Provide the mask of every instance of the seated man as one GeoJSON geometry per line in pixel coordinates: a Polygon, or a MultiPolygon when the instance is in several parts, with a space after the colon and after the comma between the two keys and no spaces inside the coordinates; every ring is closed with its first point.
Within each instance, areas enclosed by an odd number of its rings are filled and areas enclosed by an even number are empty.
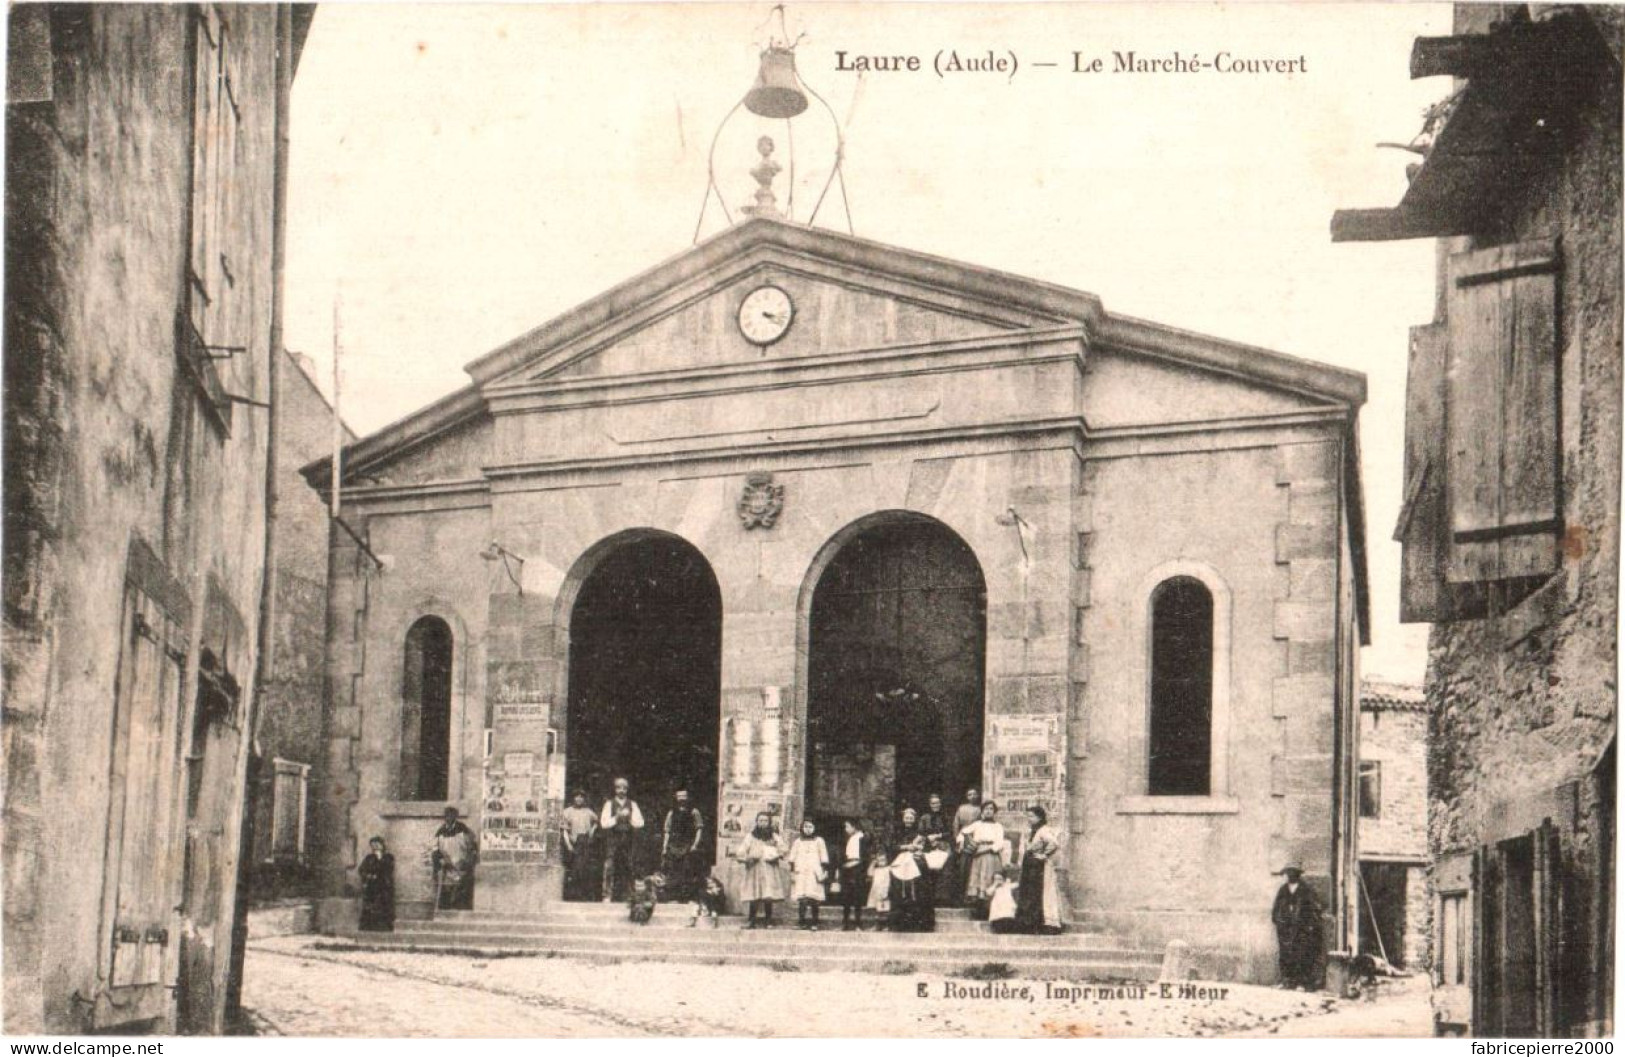
{"type": "Polygon", "coordinates": [[[436,830],[429,847],[429,856],[438,895],[438,909],[472,910],[474,903],[475,869],[478,861],[478,842],[472,831],[461,821],[457,807],[449,805],[445,808],[443,824],[436,830]]]}

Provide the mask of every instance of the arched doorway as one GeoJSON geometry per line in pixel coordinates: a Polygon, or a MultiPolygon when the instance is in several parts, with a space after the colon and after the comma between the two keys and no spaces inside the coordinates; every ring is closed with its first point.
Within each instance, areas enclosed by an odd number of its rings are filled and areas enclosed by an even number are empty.
{"type": "Polygon", "coordinates": [[[637,848],[638,869],[653,869],[658,858],[660,825],[677,789],[685,787],[711,828],[716,822],[721,646],[721,592],[706,558],[689,543],[669,534],[639,533],[608,544],[581,583],[569,611],[568,709],[565,735],[567,795],[582,788],[595,811],[610,794],[614,778],[626,777],[646,820],[637,848]]]}
{"type": "Polygon", "coordinates": [[[808,615],[807,715],[807,815],[833,833],[837,817],[859,814],[875,824],[891,823],[903,805],[924,809],[929,794],[940,793],[950,808],[968,788],[981,786],[986,628],[986,587],[979,564],[966,542],[941,523],[921,515],[895,514],[872,519],[838,536],[813,589],[808,615]]]}

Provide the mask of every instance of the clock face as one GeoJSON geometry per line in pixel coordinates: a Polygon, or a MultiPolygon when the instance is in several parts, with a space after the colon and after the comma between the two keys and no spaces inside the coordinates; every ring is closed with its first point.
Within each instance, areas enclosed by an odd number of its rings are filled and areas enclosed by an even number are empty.
{"type": "Polygon", "coordinates": [[[755,289],[745,297],[739,309],[738,326],[743,336],[755,345],[766,346],[780,339],[790,327],[794,313],[793,304],[788,294],[781,288],[773,285],[765,285],[755,289]]]}

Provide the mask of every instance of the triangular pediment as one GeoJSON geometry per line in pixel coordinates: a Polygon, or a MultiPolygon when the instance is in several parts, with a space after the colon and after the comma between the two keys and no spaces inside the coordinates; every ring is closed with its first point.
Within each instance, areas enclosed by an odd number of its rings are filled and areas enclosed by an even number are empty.
{"type": "Polygon", "coordinates": [[[1032,320],[970,302],[945,300],[941,294],[827,269],[770,262],[751,267],[732,279],[703,291],[696,298],[563,360],[556,357],[535,366],[528,379],[601,378],[722,366],[730,363],[797,360],[809,356],[982,337],[1030,325],[1032,320]],[[790,308],[787,330],[771,343],[756,345],[742,332],[739,320],[742,305],[753,292],[769,286],[783,291],[790,308]]]}
{"type": "Polygon", "coordinates": [[[469,365],[476,382],[488,390],[565,379],[609,378],[691,370],[986,337],[1009,331],[1084,322],[1099,312],[1098,300],[1089,295],[843,235],[758,219],[743,224],[623,284],[469,365]],[[738,321],[741,304],[753,290],[769,285],[783,289],[792,306],[790,325],[781,338],[759,345],[742,333],[738,321]]]}

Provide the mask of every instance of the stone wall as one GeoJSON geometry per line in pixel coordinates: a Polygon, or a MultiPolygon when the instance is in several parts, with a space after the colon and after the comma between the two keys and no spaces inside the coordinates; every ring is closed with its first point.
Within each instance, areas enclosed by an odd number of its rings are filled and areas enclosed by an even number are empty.
{"type": "Polygon", "coordinates": [[[1360,759],[1381,762],[1381,817],[1359,820],[1360,853],[1363,857],[1424,859],[1427,855],[1427,714],[1423,708],[1365,707],[1361,714],[1360,759]]]}
{"type": "MultiPolygon", "coordinates": [[[[1533,595],[1487,619],[1435,625],[1431,633],[1427,692],[1430,715],[1430,845],[1435,858],[1529,831],[1548,816],[1559,826],[1575,934],[1589,938],[1576,974],[1565,984],[1577,1004],[1567,1015],[1594,1028],[1612,1018],[1612,909],[1594,893],[1612,889],[1613,763],[1605,783],[1592,772],[1615,733],[1618,712],[1615,686],[1620,485],[1620,92],[1616,49],[1611,84],[1600,86],[1578,117],[1569,150],[1505,203],[1493,229],[1476,240],[1476,246],[1555,236],[1560,239],[1563,272],[1559,290],[1561,465],[1564,535],[1561,570],[1533,595]]],[[[1510,13],[1506,5],[1457,5],[1457,33],[1483,32],[1491,22],[1510,13]]],[[[1460,239],[1446,250],[1471,247],[1460,239]]]]}
{"type": "MultiPolygon", "coordinates": [[[[248,711],[263,557],[266,421],[260,410],[237,406],[227,434],[213,424],[177,355],[176,320],[184,299],[193,167],[189,7],[99,5],[36,7],[46,34],[12,40],[48,41],[51,78],[43,99],[7,105],[4,731],[5,755],[4,1007],[7,1033],[71,1032],[121,1025],[220,1031],[225,1009],[246,759],[240,725],[193,721],[200,649],[219,652],[245,691],[235,714],[248,711]],[[156,981],[115,996],[105,987],[113,917],[106,895],[117,882],[105,839],[125,741],[115,741],[113,715],[125,629],[121,594],[138,555],[167,590],[168,612],[188,614],[177,642],[180,715],[166,709],[160,720],[178,737],[130,776],[172,793],[158,798],[171,821],[162,837],[125,850],[128,863],[179,914],[149,924],[167,929],[156,981]],[[187,816],[187,755],[196,783],[195,809],[187,816]]],[[[247,345],[217,371],[228,391],[253,399],[265,396],[271,319],[277,12],[269,7],[234,10],[239,171],[226,238],[232,247],[236,286],[215,311],[247,345]]]]}
{"type": "Polygon", "coordinates": [[[1338,444],[1305,429],[1273,437],[1239,437],[1147,456],[1092,459],[1083,465],[1079,520],[1084,558],[1079,623],[1078,701],[1070,742],[1075,837],[1069,856],[1075,912],[1156,945],[1180,938],[1207,952],[1210,972],[1272,980],[1277,952],[1268,912],[1286,857],[1298,857],[1326,898],[1337,870],[1332,859],[1339,506],[1337,488],[1338,444]],[[1209,798],[1145,796],[1146,632],[1151,589],[1173,575],[1197,576],[1215,597],[1216,650],[1224,651],[1227,680],[1215,684],[1215,786],[1209,798]]]}
{"type": "MultiPolygon", "coordinates": [[[[257,901],[316,895],[316,847],[323,836],[313,823],[318,777],[314,770],[324,757],[325,627],[327,579],[328,510],[323,497],[310,489],[298,471],[301,466],[332,451],[332,409],[313,381],[314,364],[284,352],[279,364],[275,606],[273,652],[258,717],[259,749],[264,761],[255,793],[253,896],[257,901]],[[275,759],[312,766],[307,788],[306,855],[300,860],[272,854],[275,759]]],[[[355,437],[346,429],[347,442],[355,437]]]]}

